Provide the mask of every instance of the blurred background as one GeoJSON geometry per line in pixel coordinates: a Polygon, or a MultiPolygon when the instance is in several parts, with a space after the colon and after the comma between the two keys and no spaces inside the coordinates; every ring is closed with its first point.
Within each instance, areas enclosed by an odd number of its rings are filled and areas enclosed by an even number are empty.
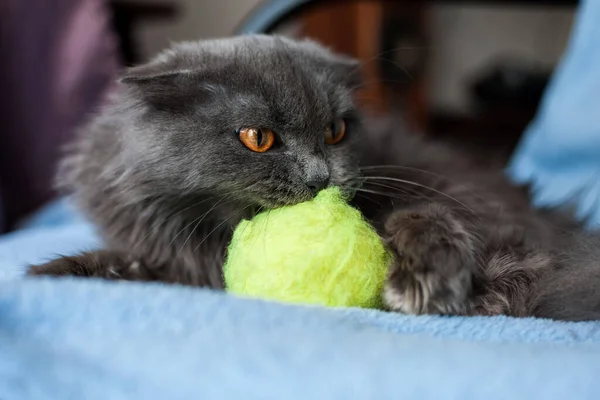
{"type": "MultiPolygon", "coordinates": [[[[274,27],[273,32],[296,37],[312,37],[338,51],[355,56],[363,61],[365,84],[357,99],[373,115],[402,111],[410,128],[417,134],[428,135],[466,147],[483,162],[502,164],[507,160],[524,130],[535,114],[548,80],[567,45],[577,4],[576,0],[431,0],[409,1],[345,0],[298,1],[306,4],[274,27]]],[[[52,188],[52,177],[61,146],[71,138],[76,128],[101,103],[121,67],[144,62],[173,41],[202,39],[225,36],[240,32],[250,15],[255,17],[269,8],[264,4],[294,3],[287,0],[101,0],[0,0],[0,91],[3,95],[0,116],[0,232],[14,229],[19,220],[56,196],[52,188]]]]}

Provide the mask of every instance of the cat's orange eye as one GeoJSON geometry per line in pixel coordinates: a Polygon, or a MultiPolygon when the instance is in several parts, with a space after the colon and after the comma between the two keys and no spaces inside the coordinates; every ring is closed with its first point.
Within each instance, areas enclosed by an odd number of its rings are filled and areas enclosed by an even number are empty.
{"type": "Polygon", "coordinates": [[[342,119],[338,119],[331,123],[328,127],[325,132],[325,142],[330,145],[334,145],[340,142],[344,137],[346,133],[346,122],[342,119]]]}
{"type": "Polygon", "coordinates": [[[275,135],[272,130],[264,128],[243,128],[238,131],[240,141],[249,149],[255,152],[261,153],[271,149],[275,142],[275,135]]]}

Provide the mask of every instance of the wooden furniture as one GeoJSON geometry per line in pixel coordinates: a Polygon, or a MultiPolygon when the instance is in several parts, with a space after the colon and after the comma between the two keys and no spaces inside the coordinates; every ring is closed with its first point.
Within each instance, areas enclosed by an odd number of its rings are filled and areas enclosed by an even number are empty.
{"type": "Polygon", "coordinates": [[[426,81],[421,77],[416,77],[393,60],[390,56],[382,53],[382,28],[390,15],[399,23],[410,21],[419,26],[425,26],[426,22],[425,14],[426,6],[419,2],[350,1],[348,2],[325,2],[304,12],[301,17],[302,35],[315,38],[339,52],[351,55],[362,61],[364,85],[357,97],[363,108],[373,114],[386,113],[393,107],[401,107],[405,112],[408,124],[415,130],[425,131],[427,126],[426,91],[426,81]],[[394,64],[402,69],[402,78],[388,79],[383,78],[381,67],[382,61],[394,64]],[[398,96],[392,96],[392,93],[402,93],[398,96]],[[397,100],[398,105],[392,99],[397,100]]]}
{"type": "Polygon", "coordinates": [[[303,36],[315,38],[331,47],[335,51],[353,56],[363,61],[363,70],[365,85],[361,88],[359,97],[364,106],[376,112],[386,112],[387,106],[384,84],[378,79],[377,63],[368,61],[376,60],[378,51],[379,33],[382,17],[382,4],[378,2],[332,2],[312,9],[301,17],[302,24],[301,31],[303,36]]]}

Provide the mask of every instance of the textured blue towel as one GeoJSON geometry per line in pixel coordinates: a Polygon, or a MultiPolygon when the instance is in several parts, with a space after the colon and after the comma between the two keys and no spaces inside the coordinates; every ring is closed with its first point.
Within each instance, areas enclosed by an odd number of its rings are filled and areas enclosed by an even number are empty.
{"type": "Polygon", "coordinates": [[[368,311],[289,307],[239,299],[207,291],[168,287],[160,285],[110,284],[90,280],[84,282],[66,281],[13,282],[0,284],[0,399],[7,399],[345,399],[600,399],[600,325],[595,323],[567,323],[499,318],[469,318],[411,317],[368,311]]]}
{"type": "Polygon", "coordinates": [[[22,280],[23,264],[45,260],[57,252],[67,254],[99,246],[90,226],[73,215],[61,202],[31,220],[24,230],[0,240],[0,399],[279,399],[401,399],[599,399],[600,395],[600,323],[564,323],[532,319],[419,317],[363,310],[337,310],[288,306],[236,298],[222,293],[156,284],[111,283],[93,280],[22,280]]]}

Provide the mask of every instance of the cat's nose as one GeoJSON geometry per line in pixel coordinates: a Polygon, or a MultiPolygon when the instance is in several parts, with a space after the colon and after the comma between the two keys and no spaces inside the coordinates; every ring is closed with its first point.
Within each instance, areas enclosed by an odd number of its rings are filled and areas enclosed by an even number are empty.
{"type": "Polygon", "coordinates": [[[310,189],[313,194],[316,194],[327,186],[329,182],[329,178],[328,177],[326,178],[319,178],[310,180],[306,182],[306,186],[310,189]]]}
{"type": "Polygon", "coordinates": [[[316,156],[311,156],[302,160],[302,165],[304,174],[304,181],[307,188],[315,195],[329,185],[330,175],[329,168],[325,160],[316,156]]]}

